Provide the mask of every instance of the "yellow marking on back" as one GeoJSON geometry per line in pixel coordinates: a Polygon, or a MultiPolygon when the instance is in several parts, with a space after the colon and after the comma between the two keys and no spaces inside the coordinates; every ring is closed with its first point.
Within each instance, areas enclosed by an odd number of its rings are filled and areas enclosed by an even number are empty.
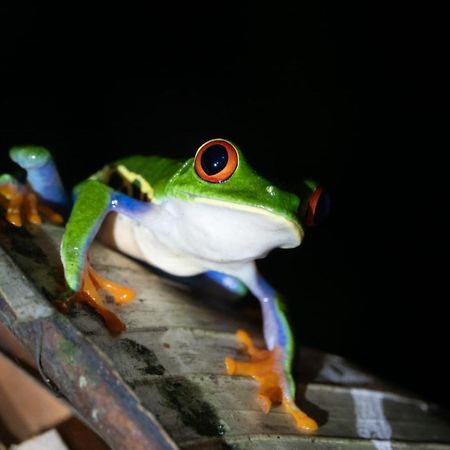
{"type": "Polygon", "coordinates": [[[140,175],[130,171],[123,165],[117,166],[117,171],[128,181],[129,181],[131,185],[134,181],[138,181],[140,185],[140,189],[142,193],[147,195],[148,199],[151,200],[154,198],[154,190],[148,181],[140,175]]]}

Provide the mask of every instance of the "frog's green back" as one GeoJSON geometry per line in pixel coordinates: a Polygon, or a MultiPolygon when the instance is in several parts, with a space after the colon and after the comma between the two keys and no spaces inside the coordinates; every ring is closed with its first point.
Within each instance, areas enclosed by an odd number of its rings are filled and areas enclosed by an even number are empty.
{"type": "Polygon", "coordinates": [[[92,177],[94,177],[116,189],[141,200],[150,201],[164,197],[166,185],[169,181],[181,168],[186,161],[154,156],[136,155],[115,161],[115,162],[106,166],[92,177]]]}

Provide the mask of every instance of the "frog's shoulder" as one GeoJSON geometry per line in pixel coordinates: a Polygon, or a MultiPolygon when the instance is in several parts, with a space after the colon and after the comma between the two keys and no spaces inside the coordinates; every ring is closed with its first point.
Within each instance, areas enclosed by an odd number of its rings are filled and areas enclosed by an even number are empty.
{"type": "Polygon", "coordinates": [[[184,166],[184,161],[155,156],[135,155],[114,162],[106,165],[91,177],[107,185],[116,191],[121,192],[135,199],[147,202],[151,202],[156,198],[164,195],[164,191],[167,184],[179,171],[184,166]]]}

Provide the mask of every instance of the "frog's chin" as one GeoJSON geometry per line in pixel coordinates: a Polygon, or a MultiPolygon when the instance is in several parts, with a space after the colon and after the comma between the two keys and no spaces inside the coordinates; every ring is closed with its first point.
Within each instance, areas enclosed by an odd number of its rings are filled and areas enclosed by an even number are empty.
{"type": "Polygon", "coordinates": [[[183,276],[193,275],[210,270],[216,270],[230,273],[237,267],[263,257],[274,248],[294,248],[300,244],[302,237],[302,231],[298,223],[289,220],[282,216],[257,207],[201,198],[197,198],[193,201],[173,199],[163,201],[150,210],[146,216],[138,221],[121,215],[107,220],[109,231],[103,235],[109,236],[108,243],[171,274],[183,276]]]}
{"type": "MultiPolygon", "coordinates": [[[[242,213],[248,217],[254,215],[266,223],[275,222],[281,227],[291,231],[294,237],[293,241],[293,245],[290,239],[287,246],[279,246],[282,248],[291,248],[299,246],[304,235],[303,230],[298,222],[290,220],[281,214],[277,213],[266,208],[249,205],[242,203],[233,202],[207,198],[208,197],[197,197],[190,202],[212,206],[211,211],[217,212],[219,210],[228,211],[232,216],[234,211],[240,213],[242,213]]],[[[246,217],[242,217],[243,225],[245,225],[246,217]]]]}

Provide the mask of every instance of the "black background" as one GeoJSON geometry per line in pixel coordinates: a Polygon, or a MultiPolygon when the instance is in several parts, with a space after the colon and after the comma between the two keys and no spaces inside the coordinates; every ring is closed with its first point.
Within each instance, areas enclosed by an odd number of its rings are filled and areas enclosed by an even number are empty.
{"type": "Polygon", "coordinates": [[[33,143],[50,147],[68,187],[90,174],[107,161],[127,154],[151,153],[187,159],[204,140],[219,136],[235,140],[257,171],[292,191],[306,175],[320,180],[333,197],[333,211],[326,224],[311,231],[299,249],[275,252],[260,265],[264,273],[288,299],[301,343],[347,356],[377,374],[439,402],[449,405],[448,332],[448,253],[443,248],[448,229],[444,221],[449,206],[445,193],[447,144],[444,136],[448,121],[444,66],[448,58],[439,11],[388,5],[361,6],[360,2],[327,1],[255,6],[248,3],[165,3],[145,9],[119,6],[95,10],[90,7],[46,8],[15,2],[13,6],[0,6],[0,53],[1,75],[0,132],[1,172],[11,170],[6,151],[12,144],[33,143]]]}

